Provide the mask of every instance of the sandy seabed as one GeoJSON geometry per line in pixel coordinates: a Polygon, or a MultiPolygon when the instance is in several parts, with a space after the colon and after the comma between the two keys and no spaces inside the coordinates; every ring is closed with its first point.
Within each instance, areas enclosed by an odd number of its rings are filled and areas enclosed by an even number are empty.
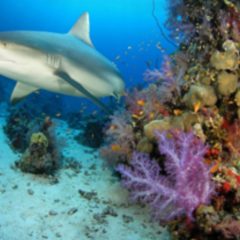
{"type": "Polygon", "coordinates": [[[148,212],[140,206],[129,205],[127,199],[127,192],[122,189],[117,178],[98,155],[98,152],[93,151],[89,148],[80,145],[74,140],[75,130],[69,130],[66,122],[56,120],[56,131],[58,136],[68,140],[62,150],[63,156],[67,159],[73,159],[79,162],[81,167],[79,172],[69,168],[63,168],[56,173],[57,180],[41,177],[35,175],[23,173],[13,167],[15,161],[19,159],[20,155],[13,152],[3,131],[3,127],[5,123],[4,110],[1,110],[0,123],[0,240],[45,240],[43,239],[56,240],[60,239],[69,240],[86,240],[90,239],[99,240],[165,240],[170,239],[166,230],[162,228],[156,223],[150,222],[150,218],[148,212]]]}

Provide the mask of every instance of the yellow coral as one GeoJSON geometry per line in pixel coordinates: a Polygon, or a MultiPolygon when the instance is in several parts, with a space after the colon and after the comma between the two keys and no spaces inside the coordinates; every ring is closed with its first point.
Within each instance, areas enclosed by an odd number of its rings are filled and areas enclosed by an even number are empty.
{"type": "Polygon", "coordinates": [[[183,99],[183,100],[187,106],[188,107],[193,110],[196,110],[196,104],[198,107],[198,109],[202,107],[203,106],[214,106],[217,100],[214,90],[211,86],[201,85],[192,85],[189,90],[188,93],[186,93],[183,99]]]}
{"type": "Polygon", "coordinates": [[[228,96],[236,91],[238,83],[238,76],[235,74],[226,72],[225,70],[218,75],[217,83],[218,81],[218,89],[219,93],[225,96],[228,96]]]}
{"type": "Polygon", "coordinates": [[[48,140],[46,136],[41,132],[37,132],[39,133],[33,133],[31,137],[30,143],[31,145],[34,144],[39,144],[44,145],[47,149],[48,145],[48,140]]]}
{"type": "Polygon", "coordinates": [[[236,70],[238,66],[239,58],[237,54],[234,53],[236,52],[231,51],[221,52],[219,51],[215,51],[212,55],[210,61],[211,64],[215,69],[220,70],[236,70]]]}

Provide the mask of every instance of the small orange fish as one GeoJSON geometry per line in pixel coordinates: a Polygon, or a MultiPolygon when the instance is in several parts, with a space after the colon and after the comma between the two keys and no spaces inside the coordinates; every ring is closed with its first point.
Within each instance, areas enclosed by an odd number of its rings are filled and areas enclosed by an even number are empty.
{"type": "Polygon", "coordinates": [[[218,171],[219,167],[219,162],[216,163],[216,164],[211,167],[210,171],[212,174],[218,171]]]}
{"type": "Polygon", "coordinates": [[[199,101],[198,101],[194,104],[193,108],[194,106],[194,111],[196,114],[199,110],[201,106],[201,102],[199,101]]]}
{"type": "Polygon", "coordinates": [[[175,116],[178,116],[182,114],[182,111],[179,109],[174,109],[173,113],[174,113],[175,116]]]}
{"type": "Polygon", "coordinates": [[[115,152],[116,152],[121,150],[121,146],[118,144],[112,144],[111,146],[111,150],[115,152]]]}
{"type": "Polygon", "coordinates": [[[116,125],[112,125],[108,128],[111,130],[114,130],[118,127],[116,125]]]}
{"type": "Polygon", "coordinates": [[[132,114],[132,118],[137,119],[141,118],[140,117],[140,116],[136,114],[132,114]]]}
{"type": "Polygon", "coordinates": [[[141,119],[144,114],[144,111],[140,111],[132,114],[132,118],[137,119],[141,119]]]}
{"type": "Polygon", "coordinates": [[[145,101],[143,99],[139,99],[138,101],[137,99],[137,105],[142,106],[146,105],[145,104],[145,101]]]}

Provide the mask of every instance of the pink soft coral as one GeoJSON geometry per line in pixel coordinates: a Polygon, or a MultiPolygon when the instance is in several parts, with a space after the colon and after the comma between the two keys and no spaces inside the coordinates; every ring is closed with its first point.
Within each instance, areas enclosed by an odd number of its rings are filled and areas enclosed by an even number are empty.
{"type": "Polygon", "coordinates": [[[157,132],[156,134],[158,141],[160,153],[166,156],[165,169],[166,174],[161,174],[161,169],[159,165],[155,160],[151,160],[147,154],[138,153],[134,153],[131,163],[131,167],[123,165],[118,165],[117,170],[121,173],[123,180],[123,184],[131,193],[131,199],[136,202],[137,201],[147,204],[151,207],[154,217],[163,222],[168,221],[176,217],[184,215],[192,219],[193,219],[193,212],[200,203],[206,204],[208,203],[213,192],[213,187],[209,171],[209,167],[202,161],[207,148],[200,139],[199,139],[191,133],[178,132],[164,133],[157,132]]]}

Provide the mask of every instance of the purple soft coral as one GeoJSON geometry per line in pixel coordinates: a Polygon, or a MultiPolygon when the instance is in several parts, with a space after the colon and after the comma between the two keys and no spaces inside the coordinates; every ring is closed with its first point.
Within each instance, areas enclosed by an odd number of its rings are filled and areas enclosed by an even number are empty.
{"type": "Polygon", "coordinates": [[[171,58],[167,56],[166,55],[160,71],[156,69],[152,70],[148,69],[144,74],[144,76],[145,80],[149,81],[153,81],[157,83],[159,90],[159,96],[161,96],[160,102],[165,102],[170,100],[173,100],[174,97],[178,97],[181,93],[181,89],[184,83],[183,78],[184,75],[187,67],[186,62],[184,65],[182,59],[180,63],[180,58],[179,56],[177,60],[178,62],[180,67],[176,67],[173,62],[171,58]]]}
{"type": "Polygon", "coordinates": [[[204,204],[208,203],[213,192],[213,186],[212,184],[208,166],[204,164],[203,157],[207,149],[207,147],[195,136],[191,133],[177,132],[173,132],[169,133],[165,132],[161,133],[157,131],[156,136],[158,140],[159,148],[160,153],[166,156],[165,167],[166,175],[160,174],[160,168],[158,164],[155,160],[150,160],[148,154],[134,153],[131,163],[131,167],[120,165],[116,169],[122,174],[124,186],[131,192],[131,199],[134,201],[138,201],[147,204],[151,207],[154,217],[163,222],[168,221],[176,217],[185,215],[193,220],[193,212],[201,202],[204,204]]]}
{"type": "Polygon", "coordinates": [[[171,82],[174,81],[174,75],[172,70],[171,61],[170,57],[166,56],[164,58],[163,64],[162,62],[161,70],[157,69],[152,69],[154,70],[149,69],[148,68],[144,74],[144,78],[146,81],[153,82],[158,82],[163,80],[167,82],[171,82]]]}

